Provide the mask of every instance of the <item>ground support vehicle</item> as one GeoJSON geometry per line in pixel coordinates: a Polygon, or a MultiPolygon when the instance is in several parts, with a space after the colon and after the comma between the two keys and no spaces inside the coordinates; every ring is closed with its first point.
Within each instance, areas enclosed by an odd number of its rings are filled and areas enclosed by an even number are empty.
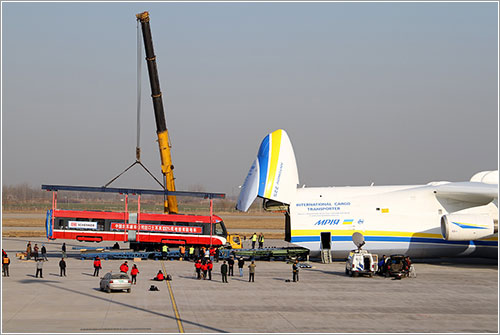
{"type": "Polygon", "coordinates": [[[346,267],[345,271],[346,275],[355,276],[367,274],[370,278],[377,271],[378,267],[377,268],[378,260],[378,255],[369,253],[367,250],[357,249],[350,252],[348,257],[346,261],[346,267]]]}
{"type": "Polygon", "coordinates": [[[396,254],[388,257],[388,258],[384,264],[385,268],[382,274],[386,277],[392,277],[401,278],[409,275],[409,269],[406,268],[405,260],[405,256],[401,254],[396,254]]]}
{"type": "Polygon", "coordinates": [[[100,286],[101,291],[105,291],[109,293],[113,290],[126,290],[129,294],[131,291],[131,279],[127,274],[123,273],[116,273],[114,274],[110,272],[101,277],[100,286]]]}
{"type": "Polygon", "coordinates": [[[228,234],[227,237],[226,248],[229,249],[242,249],[242,245],[243,243],[240,235],[236,234],[228,234]]]}

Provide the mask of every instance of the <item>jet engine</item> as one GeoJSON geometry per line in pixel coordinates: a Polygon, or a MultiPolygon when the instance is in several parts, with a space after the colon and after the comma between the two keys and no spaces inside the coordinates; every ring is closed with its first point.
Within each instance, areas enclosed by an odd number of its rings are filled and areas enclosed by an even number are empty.
{"type": "Polygon", "coordinates": [[[465,241],[476,240],[490,236],[498,232],[498,227],[493,219],[489,215],[481,214],[449,214],[441,216],[441,232],[443,239],[451,241],[465,241]]]}

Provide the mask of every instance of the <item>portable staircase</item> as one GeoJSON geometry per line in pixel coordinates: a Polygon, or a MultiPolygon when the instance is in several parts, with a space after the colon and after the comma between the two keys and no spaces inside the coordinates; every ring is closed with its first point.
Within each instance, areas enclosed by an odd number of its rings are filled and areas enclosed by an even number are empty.
{"type": "Polygon", "coordinates": [[[331,251],[330,249],[322,249],[321,252],[321,259],[322,263],[330,263],[332,262],[331,251]]]}

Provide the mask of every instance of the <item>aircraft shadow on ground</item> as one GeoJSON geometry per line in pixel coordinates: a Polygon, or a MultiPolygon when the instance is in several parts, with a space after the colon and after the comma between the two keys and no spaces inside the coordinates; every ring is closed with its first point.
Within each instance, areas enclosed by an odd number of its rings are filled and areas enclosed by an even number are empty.
{"type": "Polygon", "coordinates": [[[19,281],[19,283],[24,284],[43,283],[58,283],[58,281],[43,279],[45,278],[37,278],[33,275],[26,275],[35,279],[23,279],[19,281]]]}
{"type": "Polygon", "coordinates": [[[92,274],[88,273],[80,273],[83,275],[94,277],[96,277],[92,274]]]}
{"type": "Polygon", "coordinates": [[[197,278],[192,276],[177,276],[180,278],[195,280],[197,280],[197,278]]]}
{"type": "Polygon", "coordinates": [[[345,277],[346,276],[345,271],[331,271],[316,269],[307,269],[307,271],[319,272],[330,275],[339,276],[345,277]]]}
{"type": "MultiPolygon", "coordinates": [[[[157,312],[140,307],[132,305],[117,301],[114,301],[107,298],[100,297],[90,294],[85,293],[57,285],[51,283],[58,283],[55,281],[43,281],[42,283],[48,286],[76,294],[94,298],[100,300],[110,303],[126,307],[147,313],[177,321],[177,319],[173,316],[157,312]]],[[[183,324],[187,324],[197,326],[210,331],[222,333],[229,333],[223,330],[198,323],[180,318],[180,320],[183,324]]],[[[24,280],[30,282],[36,282],[39,280],[24,280]]],[[[94,288],[95,291],[101,291],[97,288],[94,288]]]]}

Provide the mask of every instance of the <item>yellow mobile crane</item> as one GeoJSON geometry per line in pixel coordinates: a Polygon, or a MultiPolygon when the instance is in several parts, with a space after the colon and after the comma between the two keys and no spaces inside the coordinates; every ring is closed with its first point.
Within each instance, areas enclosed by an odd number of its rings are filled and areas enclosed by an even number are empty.
{"type": "MultiPolygon", "coordinates": [[[[160,153],[162,170],[165,180],[165,189],[168,191],[175,191],[175,185],[171,155],[171,148],[165,117],[160,87],[156,61],[156,57],[154,53],[152,38],[149,21],[150,21],[149,13],[146,11],[136,15],[137,20],[140,21],[145,50],[153,102],[157,130],[157,134],[160,153]]],[[[168,196],[164,203],[164,212],[174,214],[178,213],[178,206],[176,196],[168,196]]],[[[242,241],[240,236],[236,234],[227,235],[227,243],[234,249],[242,249],[242,241]]]]}
{"type": "MultiPolygon", "coordinates": [[[[156,123],[158,141],[161,160],[161,166],[164,177],[164,186],[167,191],[175,191],[175,182],[173,172],[173,167],[171,156],[171,147],[163,108],[162,95],[160,88],[159,79],[153,45],[149,21],[150,21],[149,13],[146,11],[136,15],[137,19],[141,24],[149,76],[156,123]]],[[[178,206],[176,196],[168,196],[164,203],[164,212],[173,214],[178,213],[178,206]]]]}

